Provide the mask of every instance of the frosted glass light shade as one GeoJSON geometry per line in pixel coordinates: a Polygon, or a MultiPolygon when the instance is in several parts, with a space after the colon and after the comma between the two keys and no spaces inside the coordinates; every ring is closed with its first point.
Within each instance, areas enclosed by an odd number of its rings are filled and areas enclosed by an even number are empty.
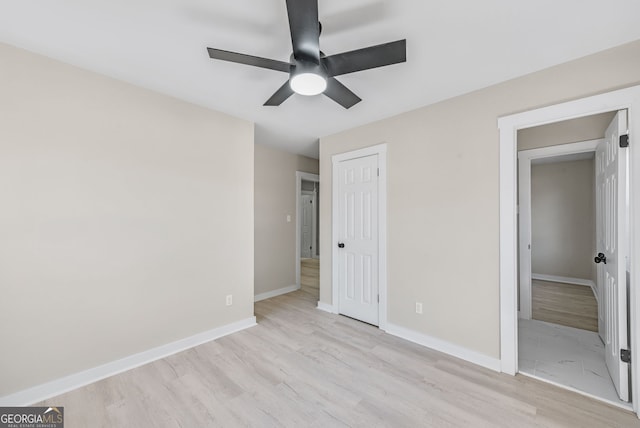
{"type": "Polygon", "coordinates": [[[326,78],[318,74],[306,72],[304,73],[296,74],[290,78],[290,83],[291,89],[295,92],[302,95],[309,96],[317,95],[323,93],[327,86],[326,78]]]}

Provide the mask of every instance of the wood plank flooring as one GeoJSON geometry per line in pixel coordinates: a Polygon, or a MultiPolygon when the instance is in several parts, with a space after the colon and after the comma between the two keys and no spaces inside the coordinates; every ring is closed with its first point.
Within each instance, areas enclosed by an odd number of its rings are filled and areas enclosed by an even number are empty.
{"type": "Polygon", "coordinates": [[[319,296],[319,259],[307,258],[301,260],[301,269],[300,276],[301,288],[307,292],[313,294],[315,294],[317,299],[319,296]]]}
{"type": "Polygon", "coordinates": [[[41,405],[65,405],[66,427],[323,427],[631,427],[640,426],[640,421],[631,413],[524,376],[509,376],[491,371],[389,335],[374,327],[348,318],[323,312],[315,308],[317,298],[302,290],[256,303],[255,310],[259,325],[251,328],[129,371],[49,400],[41,405]]]}
{"type": "Polygon", "coordinates": [[[538,320],[591,331],[598,332],[597,309],[597,302],[590,287],[578,285],[532,280],[532,318],[538,320]]]}

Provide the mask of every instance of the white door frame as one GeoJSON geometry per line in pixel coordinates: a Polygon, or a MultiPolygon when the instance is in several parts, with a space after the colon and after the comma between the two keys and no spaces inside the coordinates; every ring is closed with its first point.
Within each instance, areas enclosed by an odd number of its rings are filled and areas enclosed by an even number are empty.
{"type": "Polygon", "coordinates": [[[530,247],[531,241],[531,224],[532,220],[531,211],[531,160],[590,152],[594,152],[598,143],[604,139],[596,139],[582,142],[552,146],[522,151],[518,152],[518,172],[519,178],[518,183],[519,191],[518,195],[519,233],[519,265],[520,293],[519,318],[531,319],[531,290],[532,272],[531,251],[530,247]]]}
{"type": "Polygon", "coordinates": [[[300,241],[301,237],[301,225],[300,216],[301,218],[300,202],[302,191],[302,181],[309,181],[319,183],[320,181],[319,175],[300,171],[296,171],[296,216],[295,225],[296,229],[295,258],[296,286],[299,290],[301,286],[300,277],[300,269],[301,256],[300,258],[301,245],[300,241]]]}
{"type": "MultiPolygon", "coordinates": [[[[500,181],[499,185],[500,201],[500,277],[500,355],[502,372],[514,375],[518,372],[517,336],[517,200],[516,194],[517,184],[516,166],[517,162],[517,130],[601,113],[629,109],[629,132],[632,140],[629,147],[630,181],[630,218],[638,218],[640,214],[640,146],[635,147],[633,139],[640,131],[640,85],[632,87],[499,118],[498,125],[500,136],[500,181]]],[[[640,293],[636,289],[636,284],[640,284],[640,225],[632,222],[630,226],[630,267],[631,283],[629,299],[630,307],[630,319],[631,355],[638,357],[640,348],[640,319],[637,315],[640,308],[640,293]]],[[[631,384],[634,410],[638,414],[640,378],[639,370],[632,370],[631,384]]],[[[635,139],[639,145],[640,139],[635,139]]]]}
{"type": "Polygon", "coordinates": [[[387,143],[381,144],[332,156],[332,278],[332,309],[333,313],[339,313],[338,253],[335,249],[339,243],[338,229],[337,225],[339,220],[338,205],[339,190],[338,186],[339,182],[336,178],[338,163],[344,161],[378,154],[379,177],[378,182],[378,266],[379,304],[379,328],[385,331],[387,324],[387,236],[386,232],[387,226],[386,210],[387,206],[387,143]]]}

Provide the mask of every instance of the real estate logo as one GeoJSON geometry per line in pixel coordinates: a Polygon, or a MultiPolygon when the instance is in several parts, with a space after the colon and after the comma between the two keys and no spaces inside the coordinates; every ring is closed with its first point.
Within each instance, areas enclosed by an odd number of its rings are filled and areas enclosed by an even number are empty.
{"type": "Polygon", "coordinates": [[[64,428],[64,407],[0,407],[0,428],[64,428]]]}

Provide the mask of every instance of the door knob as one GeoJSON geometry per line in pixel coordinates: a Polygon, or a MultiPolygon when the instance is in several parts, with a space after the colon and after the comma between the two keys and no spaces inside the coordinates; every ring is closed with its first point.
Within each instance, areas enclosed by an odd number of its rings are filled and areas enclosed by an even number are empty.
{"type": "Polygon", "coordinates": [[[594,259],[595,263],[602,263],[606,264],[606,258],[604,254],[602,253],[598,253],[598,254],[594,259]]]}
{"type": "Polygon", "coordinates": [[[343,243],[338,243],[338,247],[340,248],[344,248],[345,246],[345,244],[343,243]]]}

